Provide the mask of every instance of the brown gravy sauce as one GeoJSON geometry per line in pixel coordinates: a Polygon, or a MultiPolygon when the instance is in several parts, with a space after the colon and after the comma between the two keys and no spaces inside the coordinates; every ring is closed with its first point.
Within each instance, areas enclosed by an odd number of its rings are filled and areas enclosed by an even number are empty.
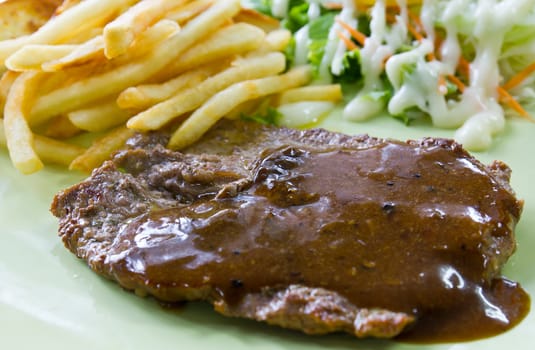
{"type": "Polygon", "coordinates": [[[514,196],[470,160],[439,147],[427,149],[392,143],[368,149],[313,153],[291,147],[265,154],[255,169],[255,177],[246,189],[234,197],[201,200],[189,206],[154,211],[129,223],[117,238],[132,245],[115,273],[120,277],[122,270],[138,273],[147,285],[162,287],[171,280],[173,286],[193,287],[214,286],[218,292],[212,298],[222,298],[230,303],[238,301],[245,293],[258,292],[264,286],[284,287],[294,283],[326,288],[338,292],[359,307],[388,309],[415,315],[418,321],[401,336],[402,340],[432,342],[469,340],[498,334],[516,325],[529,311],[529,297],[519,285],[500,277],[497,257],[501,252],[489,244],[489,238],[510,239],[514,223],[512,217],[518,217],[521,209],[514,196]]]}

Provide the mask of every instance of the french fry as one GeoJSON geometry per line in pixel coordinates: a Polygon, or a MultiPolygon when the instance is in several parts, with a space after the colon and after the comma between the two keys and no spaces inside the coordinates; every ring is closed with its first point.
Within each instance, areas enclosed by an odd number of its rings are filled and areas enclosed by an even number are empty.
{"type": "MultiPolygon", "coordinates": [[[[83,147],[58,140],[50,137],[34,134],[33,137],[35,151],[44,164],[56,164],[64,166],[68,166],[72,161],[74,159],[85,151],[83,147]]],[[[64,133],[69,131],[65,130],[55,131],[64,133]]],[[[67,135],[61,135],[64,137],[67,135]]]]}
{"type": "Polygon", "coordinates": [[[45,137],[38,135],[34,135],[34,145],[37,153],[42,160],[44,162],[48,164],[56,164],[64,166],[69,166],[73,160],[85,152],[85,148],[79,146],[45,137]]]}
{"type": "MultiPolygon", "coordinates": [[[[64,56],[49,60],[41,64],[41,70],[49,72],[54,72],[81,65],[97,60],[103,61],[105,57],[104,54],[104,38],[99,35],[81,44],[73,47],[72,52],[67,52],[64,56]]],[[[134,43],[131,51],[133,54],[124,57],[122,61],[117,61],[119,64],[143,55],[149,51],[156,45],[178,31],[179,27],[177,23],[167,20],[161,20],[142,33],[138,35],[134,43]]],[[[9,58],[6,64],[11,60],[16,55],[25,48],[23,48],[9,58]]]]}
{"type": "Polygon", "coordinates": [[[7,96],[12,85],[16,79],[19,75],[19,73],[10,71],[5,71],[0,79],[0,118],[3,116],[5,103],[7,98],[7,96]]]}
{"type": "Polygon", "coordinates": [[[233,18],[237,22],[241,22],[248,23],[252,25],[256,26],[262,29],[266,32],[270,32],[274,30],[278,30],[280,27],[280,22],[276,19],[272,17],[263,14],[257,11],[250,9],[246,8],[242,8],[241,11],[233,18]]]}
{"type": "Polygon", "coordinates": [[[60,6],[57,7],[55,13],[56,16],[59,15],[68,9],[78,4],[84,0],[63,0],[60,6]]]}
{"type": "Polygon", "coordinates": [[[292,36],[291,32],[285,29],[274,30],[269,32],[265,37],[264,44],[260,46],[260,50],[283,51],[287,47],[291,40],[292,36]]]}
{"type": "Polygon", "coordinates": [[[102,36],[103,27],[101,26],[95,26],[77,34],[75,36],[71,37],[67,40],[65,40],[64,44],[70,44],[77,45],[82,44],[98,36],[102,36]]]}
{"type": "Polygon", "coordinates": [[[179,92],[197,85],[201,83],[206,79],[219,72],[224,68],[228,67],[229,63],[225,61],[213,64],[209,64],[189,71],[175,78],[160,84],[147,84],[129,88],[122,92],[117,99],[117,105],[121,108],[128,109],[145,109],[172,97],[179,92]]]}
{"type": "Polygon", "coordinates": [[[293,89],[290,89],[280,93],[276,98],[276,104],[279,105],[290,103],[305,101],[326,101],[337,102],[342,100],[343,96],[341,86],[338,84],[332,84],[330,85],[322,85],[301,87],[293,89]]]}
{"type": "Polygon", "coordinates": [[[98,132],[110,129],[126,122],[130,118],[131,114],[129,111],[119,108],[116,103],[115,99],[101,102],[93,106],[70,112],[67,116],[71,122],[73,124],[80,129],[92,132],[98,132]]]}
{"type": "MultiPolygon", "coordinates": [[[[147,55],[122,66],[116,67],[112,70],[77,81],[67,86],[59,88],[37,99],[30,114],[30,119],[37,124],[41,123],[52,117],[80,108],[88,104],[118,93],[131,86],[141,83],[160,71],[188,48],[212,31],[220,26],[240,10],[240,0],[219,1],[186,25],[180,32],[166,40],[147,55]]],[[[81,6],[91,0],[87,0],[77,6],[81,6]]]]}
{"type": "MultiPolygon", "coordinates": [[[[82,65],[95,59],[103,56],[104,43],[101,35],[89,40],[82,44],[75,46],[73,50],[60,57],[58,57],[47,60],[41,64],[41,70],[49,72],[54,72],[69,67],[82,65]]],[[[13,55],[6,61],[6,65],[10,61],[14,55],[13,55]]]]}
{"type": "MultiPolygon", "coordinates": [[[[77,157],[85,151],[83,147],[59,141],[39,135],[34,135],[34,148],[39,157],[44,163],[51,164],[55,164],[67,166],[77,157]]],[[[5,135],[4,121],[0,118],[0,146],[7,147],[7,141],[5,135]]]]}
{"type": "Polygon", "coordinates": [[[74,159],[68,168],[72,170],[77,170],[85,172],[89,172],[101,165],[106,160],[110,158],[111,154],[123,147],[125,143],[135,132],[123,126],[120,126],[94,142],[85,152],[74,159]]]}
{"type": "Polygon", "coordinates": [[[172,149],[181,149],[195,142],[211,127],[220,119],[239,105],[247,101],[276,93],[308,83],[311,78],[311,72],[309,67],[298,67],[282,75],[268,77],[255,80],[244,81],[233,85],[215,95],[192,114],[189,118],[185,120],[172,136],[167,146],[172,149]]]}
{"type": "Polygon", "coordinates": [[[11,70],[21,72],[31,70],[41,70],[41,64],[58,59],[67,55],[74,51],[77,47],[76,45],[50,45],[34,44],[32,45],[27,45],[23,47],[10,56],[5,62],[6,67],[11,70]]]}
{"type": "Polygon", "coordinates": [[[66,10],[59,15],[52,18],[41,27],[37,31],[30,35],[0,42],[0,63],[3,64],[8,57],[16,51],[25,45],[32,44],[54,44],[61,43],[65,41],[88,28],[94,27],[111,15],[122,8],[136,2],[136,0],[109,0],[105,1],[97,0],[86,0],[66,10]]]}
{"type": "Polygon", "coordinates": [[[77,127],[71,122],[68,117],[63,115],[54,118],[48,122],[44,131],[42,134],[48,137],[58,139],[65,139],[73,137],[81,133],[81,129],[77,127]]]}
{"type": "Polygon", "coordinates": [[[134,41],[136,37],[156,21],[160,19],[171,9],[179,6],[185,2],[185,0],[144,0],[139,2],[131,7],[117,18],[106,25],[103,32],[104,44],[104,52],[106,57],[110,59],[125,54],[130,46],[134,41]]]}
{"type": "Polygon", "coordinates": [[[57,7],[61,2],[61,0],[49,0],[43,1],[25,0],[0,1],[0,15],[1,21],[0,40],[4,40],[18,37],[30,34],[49,20],[57,7]]]}
{"type": "Polygon", "coordinates": [[[305,98],[333,100],[340,97],[334,87],[328,87],[320,93],[313,89],[294,89],[310,80],[309,68],[300,68],[278,76],[285,69],[286,61],[282,52],[291,40],[291,32],[279,28],[279,22],[241,7],[240,0],[64,0],[54,16],[33,34],[0,42],[0,71],[8,69],[0,79],[0,108],[6,101],[4,120],[0,110],[0,145],[6,145],[15,166],[23,173],[38,171],[45,163],[68,164],[70,169],[89,171],[99,166],[137,130],[153,130],[163,127],[179,117],[186,118],[170,140],[169,146],[181,148],[195,141],[221,117],[236,118],[243,114],[250,114],[268,105],[305,98]],[[96,141],[87,149],[58,140],[82,132],[94,138],[92,134],[106,131],[106,135],[96,141]]]}
{"type": "Polygon", "coordinates": [[[213,5],[214,0],[199,0],[189,2],[170,11],[166,14],[166,18],[174,21],[182,25],[198,15],[202,12],[206,10],[213,5]]]}
{"type": "Polygon", "coordinates": [[[216,93],[238,82],[251,79],[254,79],[276,74],[283,71],[286,63],[284,55],[278,52],[273,52],[260,57],[255,57],[241,60],[232,67],[206,80],[202,83],[192,88],[183,91],[177,95],[146,110],[133,117],[128,121],[127,126],[130,128],[142,130],[154,130],[161,127],[176,117],[193,110],[198,107],[216,93]]]}
{"type": "Polygon", "coordinates": [[[39,73],[35,72],[25,72],[15,79],[7,97],[4,112],[4,126],[7,146],[13,166],[24,174],[31,174],[43,168],[43,163],[35,151],[34,146],[34,136],[26,121],[26,113],[25,108],[27,100],[32,98],[34,85],[39,77],[39,73]]]}
{"type": "Polygon", "coordinates": [[[162,19],[137,36],[126,54],[116,58],[115,60],[118,64],[122,64],[146,54],[159,45],[165,40],[179,32],[181,28],[177,23],[167,19],[162,19]]]}
{"type": "Polygon", "coordinates": [[[262,43],[265,36],[264,32],[258,28],[245,23],[239,23],[222,28],[211,35],[204,40],[193,46],[182,54],[154,79],[159,80],[164,80],[178,75],[186,71],[208,63],[220,60],[220,59],[247,52],[258,48],[262,43]]]}

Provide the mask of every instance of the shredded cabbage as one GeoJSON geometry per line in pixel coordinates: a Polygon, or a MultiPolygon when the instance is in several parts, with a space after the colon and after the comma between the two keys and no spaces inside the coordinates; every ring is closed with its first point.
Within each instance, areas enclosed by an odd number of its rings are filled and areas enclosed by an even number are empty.
{"type": "Polygon", "coordinates": [[[535,63],[535,0],[424,0],[420,1],[402,0],[393,1],[313,0],[248,0],[243,4],[280,19],[282,24],[294,33],[293,45],[288,51],[292,65],[309,64],[315,68],[316,81],[326,83],[339,82],[355,93],[344,109],[344,118],[358,121],[379,115],[385,112],[409,124],[416,119],[429,119],[433,125],[443,128],[456,128],[455,139],[471,150],[483,150],[490,146],[495,135],[503,131],[505,124],[505,115],[519,115],[530,118],[526,111],[535,107],[535,63]],[[354,28],[366,38],[362,44],[352,32],[354,28]],[[357,49],[347,49],[347,39],[352,42],[357,49]]]}

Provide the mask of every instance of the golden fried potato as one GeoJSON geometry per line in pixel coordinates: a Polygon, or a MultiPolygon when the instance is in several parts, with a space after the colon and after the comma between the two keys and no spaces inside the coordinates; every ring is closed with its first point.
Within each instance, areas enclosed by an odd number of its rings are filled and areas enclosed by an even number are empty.
{"type": "Polygon", "coordinates": [[[0,4],[0,40],[10,39],[33,33],[47,21],[53,15],[55,10],[64,1],[60,0],[43,0],[39,1],[33,0],[9,0],[0,4]]]}

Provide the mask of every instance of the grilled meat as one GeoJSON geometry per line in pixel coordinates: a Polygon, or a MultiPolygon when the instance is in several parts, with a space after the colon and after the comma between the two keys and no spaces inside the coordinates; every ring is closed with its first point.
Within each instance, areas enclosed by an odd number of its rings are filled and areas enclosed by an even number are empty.
{"type": "Polygon", "coordinates": [[[209,300],[224,315],[250,318],[314,334],[344,331],[359,337],[392,337],[409,334],[412,339],[453,340],[486,336],[504,331],[522,319],[529,306],[529,298],[517,284],[500,278],[501,268],[516,247],[513,230],[522,208],[509,185],[510,168],[499,162],[484,166],[451,140],[431,139],[403,142],[360,136],[349,136],[318,129],[302,131],[264,126],[252,123],[222,121],[198,143],[179,153],[164,148],[166,134],[137,135],[128,142],[128,147],[98,169],[88,179],[56,195],[51,210],[60,220],[59,233],[68,249],[87,262],[94,271],[116,281],[125,288],[169,302],[188,300],[209,300]],[[485,311],[490,302],[502,317],[491,317],[485,311]]]}

